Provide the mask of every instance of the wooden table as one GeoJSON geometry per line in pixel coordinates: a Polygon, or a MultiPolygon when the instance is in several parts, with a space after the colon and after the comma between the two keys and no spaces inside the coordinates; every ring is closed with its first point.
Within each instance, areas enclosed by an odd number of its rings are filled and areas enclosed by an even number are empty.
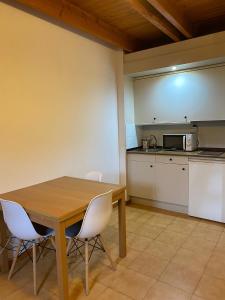
{"type": "MultiPolygon", "coordinates": [[[[111,189],[113,192],[113,202],[118,200],[119,226],[119,251],[120,257],[126,257],[126,232],[125,209],[125,186],[97,182],[81,179],[69,177],[62,177],[56,179],[7,193],[0,195],[0,198],[15,201],[21,204],[30,216],[31,220],[54,229],[55,231],[57,270],[57,274],[60,299],[64,300],[69,299],[68,274],[68,270],[66,250],[65,228],[83,218],[85,211],[89,203],[92,198],[111,189]]],[[[0,215],[0,242],[6,241],[6,227],[2,218],[0,215]]],[[[0,256],[0,267],[3,272],[8,270],[8,266],[7,253],[4,251],[4,255],[0,256]]]]}

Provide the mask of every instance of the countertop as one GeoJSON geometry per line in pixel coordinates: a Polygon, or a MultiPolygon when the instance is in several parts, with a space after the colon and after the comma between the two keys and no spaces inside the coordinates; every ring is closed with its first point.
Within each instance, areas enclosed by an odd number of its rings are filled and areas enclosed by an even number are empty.
{"type": "Polygon", "coordinates": [[[225,152],[224,148],[219,151],[224,152],[222,155],[213,155],[213,152],[216,150],[211,150],[212,154],[208,155],[204,155],[200,153],[204,149],[200,149],[195,151],[190,152],[182,151],[173,151],[160,149],[156,149],[155,152],[152,148],[150,151],[146,151],[141,148],[132,148],[134,149],[129,149],[127,150],[127,154],[131,153],[135,154],[156,155],[171,155],[191,157],[196,158],[215,159],[220,159],[225,160],[225,152]]]}

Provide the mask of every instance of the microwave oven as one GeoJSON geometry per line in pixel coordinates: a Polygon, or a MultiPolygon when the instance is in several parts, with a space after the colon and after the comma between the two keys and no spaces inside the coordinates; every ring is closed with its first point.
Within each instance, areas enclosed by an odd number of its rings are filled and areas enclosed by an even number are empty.
{"type": "Polygon", "coordinates": [[[196,150],[198,146],[198,142],[197,135],[194,133],[190,133],[186,134],[164,134],[163,137],[163,149],[170,150],[175,150],[192,151],[196,150]]]}

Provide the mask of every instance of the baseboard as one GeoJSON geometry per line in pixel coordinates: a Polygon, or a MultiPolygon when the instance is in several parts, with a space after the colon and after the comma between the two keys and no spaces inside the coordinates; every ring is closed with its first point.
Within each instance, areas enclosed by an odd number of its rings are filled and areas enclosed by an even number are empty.
{"type": "Polygon", "coordinates": [[[171,204],[169,203],[158,201],[147,199],[140,198],[136,197],[130,197],[130,199],[131,203],[140,204],[142,205],[154,207],[163,209],[176,212],[183,213],[187,214],[188,210],[188,208],[187,206],[171,204]]]}

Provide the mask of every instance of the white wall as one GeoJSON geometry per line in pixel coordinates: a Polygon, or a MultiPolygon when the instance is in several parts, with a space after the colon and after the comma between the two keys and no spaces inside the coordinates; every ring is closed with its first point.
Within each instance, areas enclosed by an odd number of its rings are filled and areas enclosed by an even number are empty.
{"type": "Polygon", "coordinates": [[[118,116],[117,111],[117,82],[122,62],[122,52],[110,49],[95,42],[0,2],[0,34],[1,38],[0,57],[0,99],[1,103],[0,132],[1,141],[0,152],[0,193],[8,191],[52,178],[67,175],[83,177],[88,170],[97,169],[104,173],[104,180],[111,182],[119,182],[118,116]]]}

